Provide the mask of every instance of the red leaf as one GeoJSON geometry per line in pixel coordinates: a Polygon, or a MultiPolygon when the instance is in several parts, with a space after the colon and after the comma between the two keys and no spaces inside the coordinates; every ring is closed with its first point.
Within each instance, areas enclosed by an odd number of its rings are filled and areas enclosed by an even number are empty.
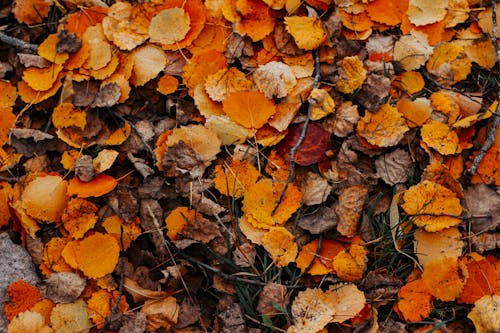
{"type": "MultiPolygon", "coordinates": [[[[331,147],[330,134],[322,128],[320,124],[312,122],[308,124],[305,136],[294,157],[296,163],[303,166],[307,166],[319,162],[325,158],[325,152],[331,147]]],[[[278,151],[280,155],[284,157],[289,161],[290,159],[290,151],[295,146],[299,139],[302,132],[303,124],[304,123],[290,126],[288,133],[284,140],[279,144],[278,151]]]]}

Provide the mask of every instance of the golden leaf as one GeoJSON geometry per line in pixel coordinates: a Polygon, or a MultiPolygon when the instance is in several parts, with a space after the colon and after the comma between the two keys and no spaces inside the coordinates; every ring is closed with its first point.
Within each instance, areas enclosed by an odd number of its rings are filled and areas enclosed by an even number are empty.
{"type": "Polygon", "coordinates": [[[335,78],[335,82],[337,90],[343,93],[347,94],[351,94],[357,89],[361,87],[366,78],[366,71],[361,60],[356,56],[349,56],[342,59],[339,63],[339,76],[335,78]]]}
{"type": "Polygon", "coordinates": [[[462,213],[462,207],[455,193],[441,185],[426,180],[409,188],[403,195],[404,203],[402,206],[406,213],[414,215],[413,220],[418,227],[423,227],[426,231],[433,232],[439,231],[458,224],[462,221],[457,217],[453,217],[453,215],[458,216],[462,213]]]}
{"type": "Polygon", "coordinates": [[[325,41],[327,36],[325,31],[322,26],[321,20],[317,18],[312,17],[300,16],[285,16],[285,22],[287,31],[291,34],[299,48],[306,50],[310,50],[314,49],[318,47],[325,41]]]}
{"type": "Polygon", "coordinates": [[[402,114],[398,112],[396,108],[388,104],[383,104],[375,114],[368,112],[365,115],[358,123],[357,129],[357,133],[371,144],[380,147],[389,147],[398,144],[405,134],[409,129],[404,119],[402,114]]]}

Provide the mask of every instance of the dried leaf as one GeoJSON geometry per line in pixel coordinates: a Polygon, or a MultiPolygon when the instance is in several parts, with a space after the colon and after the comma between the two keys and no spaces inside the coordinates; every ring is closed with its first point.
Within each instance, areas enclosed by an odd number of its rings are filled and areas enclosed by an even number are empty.
{"type": "Polygon", "coordinates": [[[434,260],[428,263],[422,274],[422,279],[426,285],[431,294],[438,299],[444,301],[454,301],[461,292],[464,286],[464,279],[462,273],[459,269],[457,259],[448,257],[447,257],[434,260]]]}
{"type": "Polygon", "coordinates": [[[472,178],[472,184],[478,184],[482,183],[487,184],[494,184],[498,186],[500,185],[500,144],[494,144],[486,153],[484,157],[478,167],[476,172],[472,178]]]}
{"type": "Polygon", "coordinates": [[[377,177],[379,177],[385,182],[390,185],[393,186],[397,184],[405,183],[410,175],[410,173],[412,162],[410,155],[405,151],[401,149],[397,149],[392,152],[383,155],[375,161],[375,165],[377,172],[377,177]]]}
{"type": "Polygon", "coordinates": [[[308,172],[302,184],[303,201],[305,205],[313,205],[320,204],[326,201],[332,189],[332,187],[325,178],[322,177],[315,173],[308,172]]]}
{"type": "Polygon", "coordinates": [[[15,0],[13,5],[12,12],[19,23],[25,23],[29,25],[40,23],[42,22],[42,20],[48,16],[53,0],[38,0],[34,1],[30,0],[15,0]]]}
{"type": "Polygon", "coordinates": [[[51,322],[51,327],[57,332],[65,333],[78,332],[87,332],[89,328],[92,324],[87,315],[87,307],[85,303],[82,299],[80,299],[72,303],[64,304],[57,304],[52,311],[50,316],[51,322]]]}
{"type": "Polygon", "coordinates": [[[322,26],[321,20],[317,18],[313,17],[299,16],[285,16],[285,22],[287,31],[291,34],[295,41],[298,47],[305,50],[310,50],[314,49],[318,47],[325,41],[327,36],[322,26]]]}
{"type": "Polygon", "coordinates": [[[363,118],[358,122],[357,133],[371,144],[380,147],[389,147],[398,144],[405,134],[409,129],[404,120],[401,113],[398,112],[396,108],[388,104],[385,104],[374,114],[367,112],[363,118]]]}
{"type": "Polygon", "coordinates": [[[71,272],[52,273],[49,278],[45,282],[46,284],[46,288],[44,292],[44,296],[56,303],[71,303],[75,301],[79,298],[83,291],[87,283],[85,279],[81,277],[78,274],[71,272]]]}
{"type": "Polygon", "coordinates": [[[339,75],[335,78],[335,82],[337,90],[343,93],[347,94],[351,94],[356,90],[361,87],[366,78],[367,73],[363,66],[363,64],[360,59],[356,56],[349,56],[342,59],[339,63],[339,75]]]}
{"type": "Polygon", "coordinates": [[[429,58],[433,51],[432,47],[429,44],[427,36],[424,33],[416,31],[412,31],[410,35],[404,35],[395,43],[393,56],[395,60],[400,62],[404,70],[409,71],[415,70],[422,66],[429,58]]]}
{"type": "Polygon", "coordinates": [[[29,283],[23,280],[17,280],[19,281],[12,282],[7,289],[7,293],[9,297],[9,301],[4,304],[5,314],[10,321],[19,314],[29,309],[34,305],[40,300],[42,296],[40,292],[36,287],[29,283]]]}
{"type": "Polygon", "coordinates": [[[447,86],[450,86],[460,81],[464,80],[471,71],[471,60],[464,51],[464,47],[456,43],[443,43],[435,48],[427,63],[426,67],[428,72],[435,77],[437,82],[447,86]]]}
{"type": "Polygon", "coordinates": [[[453,130],[447,125],[437,121],[430,121],[422,126],[421,130],[422,140],[424,142],[429,146],[433,148],[438,152],[443,155],[447,155],[459,153],[463,150],[462,149],[459,144],[459,139],[457,133],[453,130]]]}
{"type": "Polygon", "coordinates": [[[497,284],[498,272],[496,272],[495,268],[489,260],[475,253],[471,253],[459,259],[463,268],[465,265],[465,275],[467,278],[465,285],[461,293],[457,299],[459,303],[473,304],[485,295],[490,295],[495,293],[498,288],[497,284]]]}
{"type": "Polygon", "coordinates": [[[333,301],[329,294],[322,292],[321,289],[313,289],[309,288],[304,291],[300,291],[293,301],[292,303],[291,312],[294,324],[288,328],[288,332],[293,333],[318,332],[322,330],[332,319],[335,314],[335,309],[333,301]]]}
{"type": "Polygon", "coordinates": [[[440,231],[449,227],[459,224],[462,220],[452,215],[459,216],[462,212],[462,207],[459,200],[453,192],[441,185],[425,180],[424,181],[409,188],[403,195],[404,203],[402,207],[408,214],[417,215],[413,217],[413,221],[417,226],[422,227],[427,231],[432,232],[440,231]]]}
{"type": "Polygon", "coordinates": [[[335,313],[330,322],[341,323],[353,318],[358,315],[365,306],[366,300],[364,293],[358,289],[356,285],[350,283],[346,284],[339,284],[331,285],[325,294],[332,298],[335,313]]]}
{"type": "Polygon", "coordinates": [[[220,102],[224,100],[233,93],[240,91],[248,91],[253,90],[253,82],[247,78],[245,73],[241,72],[236,68],[232,67],[228,69],[221,69],[215,73],[210,75],[206,78],[204,86],[207,94],[213,101],[220,102]]]}
{"type": "Polygon", "coordinates": [[[33,332],[40,333],[52,333],[55,331],[47,325],[44,318],[40,313],[33,311],[24,311],[14,318],[13,317],[11,321],[8,326],[8,333],[29,333],[33,332]]]}
{"type": "Polygon", "coordinates": [[[175,7],[162,10],[152,18],[149,27],[150,42],[161,44],[173,44],[177,43],[186,37],[187,34],[190,29],[190,15],[182,8],[175,7]]]}
{"type": "Polygon", "coordinates": [[[437,0],[433,1],[427,0],[409,0],[407,15],[411,23],[417,26],[421,26],[431,24],[440,21],[444,19],[447,13],[448,4],[448,0],[437,0]]]}
{"type": "Polygon", "coordinates": [[[271,99],[274,97],[281,98],[285,97],[290,93],[297,83],[296,79],[289,66],[281,62],[271,61],[264,65],[260,65],[253,74],[253,79],[257,87],[267,98],[271,99]]]}
{"type": "Polygon", "coordinates": [[[146,300],[142,308],[141,307],[141,312],[146,314],[148,322],[147,327],[148,331],[155,331],[162,327],[168,330],[169,329],[178,322],[179,312],[179,306],[177,303],[175,297],[169,296],[160,300],[146,300]]]}
{"type": "Polygon", "coordinates": [[[273,260],[274,264],[278,267],[284,267],[295,260],[298,252],[298,247],[293,235],[284,227],[271,227],[270,230],[265,233],[262,239],[262,244],[268,252],[273,260]]]}
{"type": "Polygon", "coordinates": [[[112,177],[103,173],[103,174],[98,175],[92,180],[88,182],[83,182],[77,177],[72,178],[69,182],[67,190],[67,196],[73,196],[75,195],[81,198],[96,197],[101,196],[110,192],[117,186],[118,182],[112,177]]]}
{"type": "Polygon", "coordinates": [[[416,322],[426,318],[430,315],[432,308],[432,295],[422,279],[418,279],[408,283],[401,288],[398,293],[399,300],[395,305],[395,310],[401,318],[408,322],[416,322]]]}
{"type": "Polygon", "coordinates": [[[360,185],[355,185],[343,189],[339,196],[339,200],[335,210],[337,217],[338,215],[337,230],[341,235],[348,237],[352,237],[357,234],[361,216],[363,209],[362,209],[368,193],[368,188],[360,185]]]}
{"type": "Polygon", "coordinates": [[[237,198],[242,197],[246,189],[256,183],[259,176],[259,171],[247,160],[240,161],[232,160],[231,164],[224,167],[221,165],[215,165],[215,173],[214,184],[216,189],[223,194],[237,198]]]}
{"type": "Polygon", "coordinates": [[[264,287],[260,293],[257,307],[257,311],[261,314],[266,316],[271,317],[282,314],[280,310],[276,308],[279,307],[283,309],[286,309],[289,303],[289,297],[287,294],[286,287],[280,284],[269,282],[264,287]]]}
{"type": "Polygon", "coordinates": [[[154,78],[163,70],[167,63],[165,52],[160,47],[150,44],[136,48],[131,52],[130,56],[134,64],[132,73],[131,82],[134,86],[142,86],[154,78]]]}
{"type": "Polygon", "coordinates": [[[266,97],[263,93],[255,91],[239,91],[231,94],[223,101],[223,110],[233,121],[247,128],[252,128],[256,129],[261,128],[276,111],[274,102],[266,97]]]}
{"type": "Polygon", "coordinates": [[[500,296],[496,295],[485,295],[474,303],[474,307],[469,313],[467,317],[473,321],[477,333],[490,333],[500,331],[500,316],[498,304],[500,303],[500,296]]]}
{"type": "Polygon", "coordinates": [[[420,264],[425,268],[432,262],[442,258],[450,258],[456,260],[461,256],[464,243],[461,239],[461,235],[458,229],[454,227],[450,227],[439,232],[428,232],[420,229],[420,230],[415,231],[414,251],[416,254],[420,264]]]}
{"type": "Polygon", "coordinates": [[[46,175],[34,178],[23,190],[21,196],[21,201],[22,207],[31,217],[48,222],[53,222],[59,220],[67,203],[66,193],[67,183],[60,175],[46,175]]]}
{"type": "Polygon", "coordinates": [[[397,108],[399,112],[403,114],[407,124],[411,128],[421,126],[430,118],[433,111],[430,100],[426,98],[417,98],[413,100],[407,99],[400,99],[397,104],[397,108]]]}

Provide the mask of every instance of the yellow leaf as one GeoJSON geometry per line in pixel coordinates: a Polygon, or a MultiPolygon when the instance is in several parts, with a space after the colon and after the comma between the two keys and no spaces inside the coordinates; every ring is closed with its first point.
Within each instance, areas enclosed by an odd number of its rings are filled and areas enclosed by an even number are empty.
{"type": "Polygon", "coordinates": [[[284,18],[287,30],[293,37],[298,47],[305,50],[310,50],[314,49],[318,47],[325,41],[327,36],[325,30],[323,29],[321,20],[317,18],[312,17],[300,16],[288,16],[284,18]]]}
{"type": "Polygon", "coordinates": [[[356,56],[349,56],[342,59],[339,63],[340,68],[338,77],[336,77],[335,82],[337,90],[343,93],[347,94],[351,94],[357,89],[361,87],[366,78],[366,71],[361,60],[356,56]]]}
{"type": "Polygon", "coordinates": [[[298,247],[293,235],[284,227],[272,227],[269,231],[265,233],[262,239],[262,244],[269,253],[274,263],[278,267],[284,267],[295,260],[298,252],[298,247]]]}
{"type": "Polygon", "coordinates": [[[409,129],[404,119],[402,114],[398,112],[396,108],[388,104],[383,104],[376,113],[366,112],[365,116],[358,122],[357,133],[371,144],[380,147],[388,147],[396,145],[400,142],[404,135],[409,129]]]}

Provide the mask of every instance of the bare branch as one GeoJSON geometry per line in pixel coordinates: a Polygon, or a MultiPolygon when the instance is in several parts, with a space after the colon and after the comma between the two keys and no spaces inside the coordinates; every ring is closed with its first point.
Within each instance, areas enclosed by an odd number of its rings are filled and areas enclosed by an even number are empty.
{"type": "Polygon", "coordinates": [[[37,52],[38,48],[38,45],[28,43],[20,39],[10,36],[7,35],[2,32],[0,32],[0,41],[4,43],[15,47],[20,49],[29,50],[35,52],[37,52]]]}

